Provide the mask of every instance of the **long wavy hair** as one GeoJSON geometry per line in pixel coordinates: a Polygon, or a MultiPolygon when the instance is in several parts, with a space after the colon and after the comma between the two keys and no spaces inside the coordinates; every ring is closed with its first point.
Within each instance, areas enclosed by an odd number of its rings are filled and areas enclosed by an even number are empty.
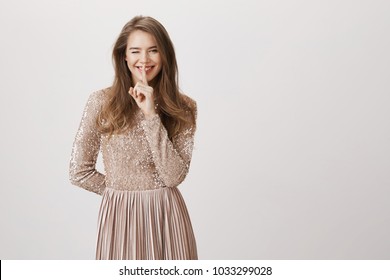
{"type": "Polygon", "coordinates": [[[115,73],[115,77],[112,85],[109,89],[109,99],[105,102],[97,120],[97,126],[101,133],[111,135],[120,133],[133,126],[134,113],[138,105],[128,93],[130,86],[134,86],[130,71],[125,60],[127,47],[127,41],[131,33],[136,30],[140,30],[148,33],[154,36],[161,57],[162,67],[159,73],[154,79],[154,93],[158,106],[158,110],[163,124],[167,130],[170,139],[182,130],[186,125],[195,123],[195,115],[194,108],[184,100],[184,96],[180,94],[178,86],[178,72],[176,58],[173,44],[164,26],[152,17],[136,16],[123,27],[114,45],[112,56],[115,73]]]}

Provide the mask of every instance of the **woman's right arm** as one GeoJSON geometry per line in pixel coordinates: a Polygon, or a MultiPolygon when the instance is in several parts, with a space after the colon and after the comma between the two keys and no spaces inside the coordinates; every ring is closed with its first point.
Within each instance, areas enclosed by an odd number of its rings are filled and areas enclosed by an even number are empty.
{"type": "Polygon", "coordinates": [[[105,182],[105,175],[96,170],[96,162],[100,148],[101,135],[98,131],[96,125],[96,120],[97,116],[100,111],[104,92],[100,91],[91,94],[85,107],[81,122],[74,141],[70,162],[69,175],[71,183],[87,190],[101,195],[106,187],[105,182]]]}

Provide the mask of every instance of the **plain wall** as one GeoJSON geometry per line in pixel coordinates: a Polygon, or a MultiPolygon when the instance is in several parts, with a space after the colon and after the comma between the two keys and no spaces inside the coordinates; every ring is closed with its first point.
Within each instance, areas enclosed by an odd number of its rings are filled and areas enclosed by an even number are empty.
{"type": "MultiPolygon", "coordinates": [[[[112,46],[123,25],[134,16],[140,14],[155,17],[166,27],[175,45],[179,67],[181,89],[198,102],[198,128],[190,173],[180,188],[187,203],[197,240],[200,259],[390,259],[390,253],[390,147],[390,27],[390,1],[270,1],[205,1],[57,1],[0,1],[0,49],[1,119],[0,259],[94,259],[98,212],[101,197],[71,185],[68,179],[69,161],[73,142],[88,95],[92,92],[111,85],[114,73],[111,61],[112,46]]],[[[99,160],[99,169],[104,170],[99,160]]]]}

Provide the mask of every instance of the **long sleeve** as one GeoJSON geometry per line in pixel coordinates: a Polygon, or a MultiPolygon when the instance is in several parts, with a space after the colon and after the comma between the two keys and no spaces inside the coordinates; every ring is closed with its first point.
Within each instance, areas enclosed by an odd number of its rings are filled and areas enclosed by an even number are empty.
{"type": "MultiPolygon", "coordinates": [[[[196,128],[196,124],[189,126],[184,129],[171,140],[168,137],[167,131],[161,121],[159,114],[150,119],[142,121],[142,126],[152,153],[153,160],[155,164],[159,176],[167,187],[176,187],[183,181],[188,173],[192,156],[194,141],[194,136],[196,128]]],[[[195,111],[195,117],[197,110],[196,103],[193,101],[192,107],[195,111]]]]}
{"type": "Polygon", "coordinates": [[[97,130],[95,121],[102,102],[102,92],[95,92],[90,95],[84,110],[81,122],[74,141],[70,163],[69,176],[71,183],[87,190],[101,195],[105,187],[105,175],[104,175],[96,170],[96,162],[100,148],[100,143],[101,139],[100,134],[97,130]]]}

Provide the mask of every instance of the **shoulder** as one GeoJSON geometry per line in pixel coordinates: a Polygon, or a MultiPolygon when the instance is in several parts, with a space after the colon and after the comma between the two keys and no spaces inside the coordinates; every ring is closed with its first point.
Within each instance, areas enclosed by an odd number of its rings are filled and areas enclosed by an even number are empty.
{"type": "Polygon", "coordinates": [[[180,93],[182,104],[184,104],[185,110],[187,115],[191,121],[191,122],[195,123],[197,118],[197,105],[196,101],[187,95],[183,93],[180,93]]]}
{"type": "Polygon", "coordinates": [[[103,105],[105,104],[108,99],[108,94],[109,88],[105,88],[105,89],[98,90],[93,92],[89,94],[88,99],[85,105],[84,110],[84,115],[85,117],[90,116],[88,117],[94,118],[98,116],[103,109],[103,105]]]}
{"type": "Polygon", "coordinates": [[[110,87],[102,89],[93,92],[91,93],[90,94],[88,98],[87,105],[90,107],[98,108],[102,106],[109,98],[110,87]]]}
{"type": "Polygon", "coordinates": [[[187,95],[183,93],[180,93],[180,96],[182,101],[185,105],[186,106],[192,110],[192,111],[196,111],[197,109],[197,105],[196,101],[187,95]]]}
{"type": "Polygon", "coordinates": [[[91,100],[103,102],[108,99],[109,95],[109,94],[111,87],[109,87],[107,88],[101,89],[93,92],[90,94],[89,99],[91,100]]]}

